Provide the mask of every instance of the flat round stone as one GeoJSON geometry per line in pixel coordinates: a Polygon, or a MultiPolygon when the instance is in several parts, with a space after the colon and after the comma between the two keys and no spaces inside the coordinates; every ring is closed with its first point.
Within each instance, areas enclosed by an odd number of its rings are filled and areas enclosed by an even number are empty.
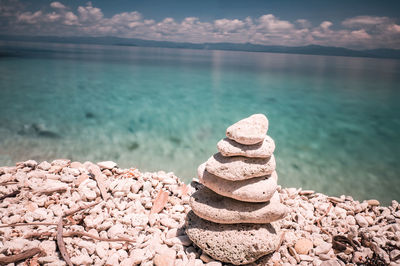
{"type": "Polygon", "coordinates": [[[255,144],[251,145],[245,145],[237,142],[228,138],[225,138],[219,141],[217,145],[218,150],[222,155],[227,157],[230,156],[241,156],[255,158],[270,158],[273,153],[275,149],[275,144],[273,140],[270,136],[266,136],[264,140],[260,143],[255,144]]]}
{"type": "Polygon", "coordinates": [[[273,222],[282,219],[287,213],[287,209],[284,205],[280,203],[279,195],[276,191],[270,201],[261,203],[245,202],[222,196],[203,186],[194,193],[190,199],[190,205],[194,213],[198,216],[206,220],[217,223],[224,224],[250,223],[259,224],[264,224],[273,222]]]}
{"type": "Polygon", "coordinates": [[[229,157],[224,157],[221,153],[217,153],[208,159],[206,163],[206,170],[211,173],[221,178],[233,181],[245,180],[250,178],[264,176],[272,174],[276,167],[276,162],[273,154],[270,158],[249,158],[241,156],[229,157]]]}
{"type": "Polygon", "coordinates": [[[247,264],[255,261],[259,258],[275,251],[279,244],[280,236],[280,230],[278,225],[274,223],[268,224],[219,224],[210,222],[200,218],[190,211],[187,216],[186,233],[193,242],[206,253],[213,258],[220,261],[237,265],[247,264]]]}
{"type": "Polygon", "coordinates": [[[247,145],[251,145],[262,142],[266,135],[268,128],[268,120],[265,115],[261,114],[254,114],[247,118],[243,119],[228,127],[226,131],[226,136],[231,139],[239,143],[247,145]]]}
{"type": "Polygon", "coordinates": [[[275,170],[270,176],[257,177],[249,179],[238,181],[232,181],[224,179],[212,174],[205,170],[205,162],[199,166],[198,171],[198,176],[200,183],[217,193],[223,196],[232,198],[240,201],[253,202],[265,202],[269,201],[275,192],[277,188],[277,180],[278,176],[275,170]]]}

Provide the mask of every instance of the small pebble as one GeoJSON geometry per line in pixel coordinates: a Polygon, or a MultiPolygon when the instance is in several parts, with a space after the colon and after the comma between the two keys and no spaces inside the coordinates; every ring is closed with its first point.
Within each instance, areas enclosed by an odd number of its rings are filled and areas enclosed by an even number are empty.
{"type": "Polygon", "coordinates": [[[380,202],[379,201],[374,199],[371,199],[367,201],[368,205],[371,206],[379,206],[380,204],[380,202]]]}
{"type": "Polygon", "coordinates": [[[110,161],[104,161],[102,162],[98,162],[97,164],[100,168],[107,169],[112,169],[118,165],[114,162],[110,161]]]}
{"type": "Polygon", "coordinates": [[[319,256],[319,255],[328,253],[332,248],[332,244],[325,242],[323,242],[314,249],[315,253],[315,254],[319,256]]]}
{"type": "Polygon", "coordinates": [[[294,247],[297,253],[300,254],[308,254],[308,253],[313,247],[313,243],[312,241],[308,239],[302,238],[296,242],[294,247]]]}
{"type": "Polygon", "coordinates": [[[360,227],[367,227],[369,225],[367,219],[366,221],[365,217],[360,214],[357,214],[355,217],[355,219],[357,223],[360,227]]]}

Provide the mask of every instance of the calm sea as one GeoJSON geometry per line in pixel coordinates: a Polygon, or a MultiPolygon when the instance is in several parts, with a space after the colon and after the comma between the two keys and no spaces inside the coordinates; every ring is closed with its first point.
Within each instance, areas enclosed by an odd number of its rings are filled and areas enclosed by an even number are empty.
{"type": "Polygon", "coordinates": [[[39,161],[60,158],[82,161],[114,160],[122,167],[136,167],[143,171],[172,171],[187,182],[195,177],[197,166],[217,151],[216,144],[223,137],[227,126],[254,113],[265,113],[270,121],[269,135],[276,140],[277,169],[280,185],[311,189],[331,195],[348,194],[359,200],[375,198],[387,204],[393,199],[400,200],[400,61],[378,59],[219,51],[84,45],[17,43],[1,42],[0,50],[0,165],[12,165],[16,162],[31,159],[39,161]]]}

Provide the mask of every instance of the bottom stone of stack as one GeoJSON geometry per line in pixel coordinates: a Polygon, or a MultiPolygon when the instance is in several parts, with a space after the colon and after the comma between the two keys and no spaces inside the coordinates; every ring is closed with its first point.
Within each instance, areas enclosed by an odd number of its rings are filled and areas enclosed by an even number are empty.
{"type": "Polygon", "coordinates": [[[253,262],[262,257],[275,251],[279,245],[280,237],[280,229],[277,223],[261,224],[218,224],[202,219],[190,211],[187,216],[186,233],[193,242],[206,253],[213,258],[220,261],[237,265],[247,264],[253,262]]]}
{"type": "Polygon", "coordinates": [[[284,218],[287,213],[287,209],[280,201],[278,192],[275,192],[274,196],[267,202],[256,203],[239,201],[234,199],[222,196],[204,186],[202,186],[194,193],[190,199],[190,205],[194,213],[198,216],[206,220],[217,223],[224,224],[249,223],[254,223],[261,224],[270,223],[284,218]]]}

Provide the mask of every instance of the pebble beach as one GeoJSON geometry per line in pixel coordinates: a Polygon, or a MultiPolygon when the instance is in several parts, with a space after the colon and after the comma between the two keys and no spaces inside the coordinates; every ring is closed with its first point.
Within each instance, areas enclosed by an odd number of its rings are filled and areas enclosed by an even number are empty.
{"type": "MultiPolygon", "coordinates": [[[[185,184],[172,173],[159,172],[153,173],[142,173],[137,168],[120,169],[115,162],[72,162],[66,159],[59,159],[50,163],[45,161],[40,163],[32,160],[18,163],[14,166],[0,168],[0,265],[228,265],[213,259],[194,245],[185,232],[187,214],[191,211],[189,204],[190,196],[200,185],[195,177],[191,184],[185,184]],[[62,241],[65,248],[59,248],[62,241]]],[[[389,206],[381,206],[379,201],[372,199],[361,202],[355,200],[350,196],[331,197],[317,192],[298,188],[284,188],[278,185],[277,189],[281,202],[290,210],[284,219],[278,221],[281,228],[280,242],[276,252],[258,259],[253,265],[400,265],[400,205],[394,199],[389,206]]]]}

